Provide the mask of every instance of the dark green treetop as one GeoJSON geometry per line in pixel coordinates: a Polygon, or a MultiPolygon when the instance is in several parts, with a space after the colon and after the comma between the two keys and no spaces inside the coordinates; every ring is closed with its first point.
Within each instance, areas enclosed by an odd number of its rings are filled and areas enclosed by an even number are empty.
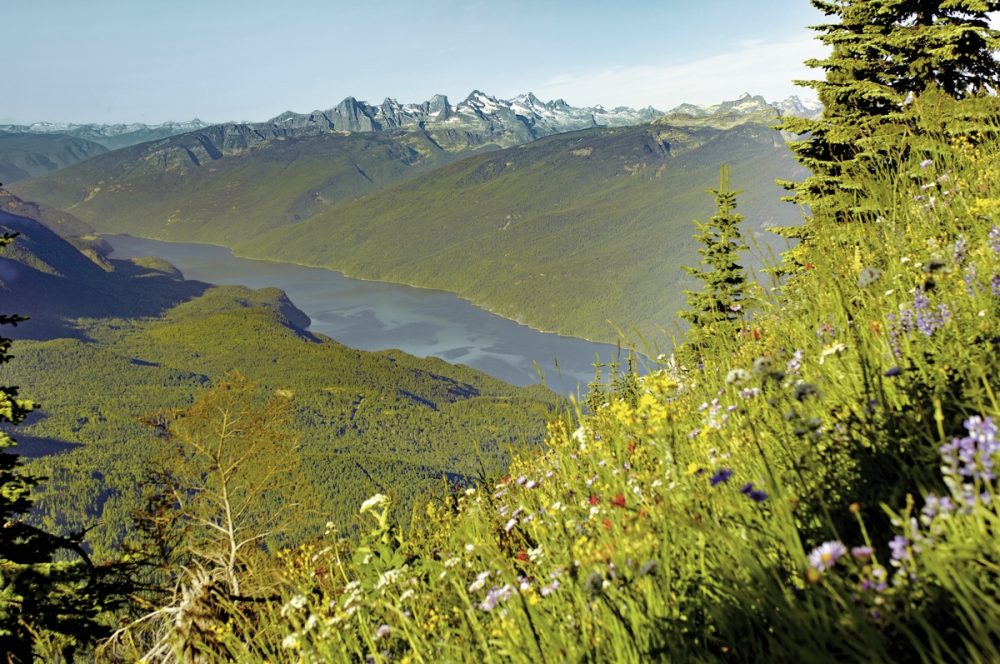
{"type": "MultiPolygon", "coordinates": [[[[802,183],[783,183],[794,192],[793,201],[809,207],[813,215],[823,209],[842,212],[852,211],[857,202],[858,178],[871,170],[890,146],[879,130],[887,124],[903,122],[911,100],[933,87],[956,99],[994,92],[1000,87],[1000,69],[995,54],[1000,45],[1000,31],[990,29],[988,13],[1000,10],[999,0],[810,0],[814,6],[837,22],[813,27],[822,42],[832,48],[829,57],[806,61],[808,66],[825,71],[825,80],[796,82],[815,89],[825,109],[820,119],[786,118],[779,128],[805,137],[790,145],[798,160],[813,173],[802,183]]],[[[783,234],[799,237],[808,235],[808,226],[804,231],[792,229],[783,234]]]]}
{"type": "Polygon", "coordinates": [[[718,189],[709,190],[716,197],[717,211],[706,223],[694,221],[699,231],[694,237],[702,244],[698,251],[702,257],[701,266],[683,268],[689,273],[701,281],[703,285],[700,291],[685,291],[689,309],[679,312],[680,317],[690,323],[685,345],[696,353],[709,338],[722,334],[732,336],[736,334],[743,316],[742,303],[746,281],[744,269],[738,262],[740,252],[747,249],[740,228],[743,217],[735,211],[737,195],[741,192],[730,189],[730,169],[724,165],[720,170],[720,183],[718,189]]]}

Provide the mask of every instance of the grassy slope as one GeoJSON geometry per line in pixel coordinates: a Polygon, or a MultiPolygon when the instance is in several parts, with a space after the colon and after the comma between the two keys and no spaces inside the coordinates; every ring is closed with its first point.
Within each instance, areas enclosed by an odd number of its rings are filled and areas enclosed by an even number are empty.
{"type": "Polygon", "coordinates": [[[48,477],[40,503],[45,514],[66,524],[97,524],[91,542],[108,545],[129,521],[142,491],[148,461],[159,438],[139,420],[146,414],[190,403],[195,393],[230,370],[239,370],[267,390],[284,389],[294,392],[294,427],[302,439],[304,460],[324,500],[302,515],[297,524],[303,531],[329,520],[345,524],[356,501],[374,489],[392,491],[405,503],[439,485],[442,475],[469,476],[501,467],[510,447],[539,441],[552,396],[541,388],[521,390],[469,369],[433,359],[417,359],[398,352],[366,353],[302,332],[308,321],[278,289],[215,288],[181,279],[160,261],[109,262],[106,270],[33,220],[0,213],[1,228],[23,233],[0,263],[3,274],[5,310],[29,313],[33,319],[13,330],[19,338],[8,378],[43,406],[18,433],[28,455],[67,448],[73,451],[37,460],[32,466],[48,477]]]}
{"type": "Polygon", "coordinates": [[[692,220],[711,214],[711,199],[702,192],[716,181],[719,163],[732,163],[734,184],[748,191],[739,201],[751,233],[767,224],[796,222],[798,214],[794,207],[777,205],[774,178],[797,172],[778,134],[757,123],[722,131],[704,127],[687,129],[650,126],[619,129],[596,129],[551,137],[526,145],[463,160],[401,185],[334,206],[303,223],[273,231],[237,245],[236,251],[244,255],[336,268],[353,275],[450,290],[503,315],[545,329],[610,341],[617,339],[608,319],[626,330],[635,328],[654,337],[659,326],[669,326],[682,302],[680,265],[696,263],[692,220]]]}

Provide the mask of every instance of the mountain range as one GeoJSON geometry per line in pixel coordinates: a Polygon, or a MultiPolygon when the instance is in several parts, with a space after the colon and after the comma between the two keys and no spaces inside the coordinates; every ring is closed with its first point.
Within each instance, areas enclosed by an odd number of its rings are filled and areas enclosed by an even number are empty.
{"type": "Polygon", "coordinates": [[[608,110],[602,106],[574,107],[562,99],[543,101],[530,92],[506,100],[475,90],[456,105],[440,93],[421,103],[405,103],[389,98],[376,105],[349,96],[331,108],[304,113],[288,111],[263,122],[236,122],[208,123],[198,120],[147,125],[139,123],[117,124],[74,124],[39,122],[27,125],[0,125],[0,132],[19,134],[60,134],[87,140],[112,149],[201,130],[213,125],[242,126],[263,137],[298,137],[333,131],[360,132],[380,132],[398,130],[424,130],[442,136],[444,144],[495,144],[506,147],[557,133],[596,127],[630,126],[649,122],[663,116],[688,115],[699,118],[730,113],[747,114],[770,110],[782,115],[814,117],[822,110],[817,102],[804,101],[794,96],[771,104],[762,97],[745,93],[737,99],[713,105],[682,104],[665,112],[651,107],[636,109],[620,106],[608,110]]]}
{"type": "Polygon", "coordinates": [[[24,125],[8,124],[0,125],[0,131],[15,134],[64,135],[96,143],[110,150],[142,142],[159,139],[208,127],[211,124],[196,119],[185,122],[176,122],[172,121],[154,125],[139,123],[126,123],[108,124],[88,123],[84,124],[40,122],[24,125]]]}

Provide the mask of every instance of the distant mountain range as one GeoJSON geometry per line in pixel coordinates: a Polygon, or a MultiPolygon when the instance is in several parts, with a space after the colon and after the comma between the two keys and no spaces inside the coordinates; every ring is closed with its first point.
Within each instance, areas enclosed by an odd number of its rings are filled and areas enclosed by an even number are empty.
{"type": "Polygon", "coordinates": [[[136,124],[74,124],[39,122],[27,125],[0,125],[0,133],[65,135],[99,144],[110,150],[205,129],[213,125],[243,127],[262,139],[277,137],[299,137],[328,132],[381,132],[399,130],[425,130],[440,138],[442,147],[464,149],[470,146],[492,144],[503,147],[520,144],[546,136],[589,128],[631,126],[646,123],[661,117],[684,115],[697,118],[731,114],[744,115],[763,112],[784,115],[814,117],[822,110],[817,102],[803,101],[794,96],[773,104],[748,92],[737,99],[713,105],[683,104],[665,112],[651,107],[636,109],[620,106],[608,110],[602,106],[574,107],[562,99],[543,101],[531,92],[506,100],[476,90],[454,106],[445,95],[436,95],[424,102],[403,104],[389,97],[377,106],[349,96],[332,108],[304,113],[288,111],[263,122],[237,122],[207,123],[197,119],[185,122],[168,122],[156,125],[136,124]]]}
{"type": "Polygon", "coordinates": [[[149,125],[141,123],[113,124],[105,124],[89,123],[85,124],[38,122],[27,125],[0,125],[0,131],[15,134],[57,134],[86,140],[100,145],[110,150],[193,131],[207,127],[212,124],[195,119],[187,122],[167,122],[155,125],[149,125]]]}
{"type": "Polygon", "coordinates": [[[92,141],[62,134],[28,133],[11,133],[0,131],[0,183],[10,183],[51,172],[108,151],[105,147],[92,141]]]}

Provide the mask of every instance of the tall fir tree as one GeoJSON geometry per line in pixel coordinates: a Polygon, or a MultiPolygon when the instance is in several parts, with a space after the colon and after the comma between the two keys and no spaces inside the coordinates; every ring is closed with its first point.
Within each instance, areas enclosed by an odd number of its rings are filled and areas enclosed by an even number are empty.
{"type": "MultiPolygon", "coordinates": [[[[899,133],[886,126],[906,126],[905,114],[911,100],[933,87],[956,99],[997,91],[1000,86],[1000,69],[995,54],[1000,45],[1000,31],[990,28],[988,13],[1000,10],[999,0],[810,0],[815,7],[837,22],[812,27],[832,50],[827,58],[809,60],[805,64],[827,72],[824,81],[796,81],[815,90],[825,109],[819,119],[786,118],[780,128],[804,137],[790,145],[798,160],[812,172],[802,183],[782,183],[795,193],[790,199],[809,208],[812,214],[826,213],[841,219],[860,211],[860,179],[880,164],[885,154],[899,148],[888,137],[899,133]]],[[[810,226],[785,230],[784,235],[807,240],[810,226]]]]}
{"type": "Polygon", "coordinates": [[[743,217],[736,212],[736,198],[740,192],[731,189],[729,166],[721,166],[719,187],[708,192],[715,195],[717,210],[707,222],[694,222],[699,232],[693,237],[701,243],[698,253],[702,256],[701,266],[683,268],[703,283],[700,291],[685,291],[689,308],[678,313],[680,317],[690,323],[684,346],[696,361],[707,341],[720,335],[735,336],[743,316],[743,302],[746,282],[744,269],[739,263],[739,253],[748,249],[744,242],[740,227],[743,217]]]}
{"type": "MultiPolygon", "coordinates": [[[[6,430],[0,430],[0,661],[9,664],[24,664],[59,653],[66,661],[72,661],[78,647],[92,642],[108,632],[98,619],[102,610],[112,608],[124,599],[122,580],[117,576],[121,569],[113,565],[97,566],[92,562],[82,543],[83,532],[68,536],[53,535],[32,525],[24,520],[31,506],[31,491],[38,481],[22,470],[19,456],[13,450],[17,443],[6,430]]],[[[38,404],[20,397],[18,386],[0,386],[0,421],[10,426],[20,424],[38,404]]],[[[11,339],[0,336],[0,365],[10,360],[11,339]]],[[[18,315],[0,314],[0,325],[14,325],[27,319],[18,315]]],[[[16,234],[4,233],[0,235],[0,247],[11,244],[16,234]]]]}

